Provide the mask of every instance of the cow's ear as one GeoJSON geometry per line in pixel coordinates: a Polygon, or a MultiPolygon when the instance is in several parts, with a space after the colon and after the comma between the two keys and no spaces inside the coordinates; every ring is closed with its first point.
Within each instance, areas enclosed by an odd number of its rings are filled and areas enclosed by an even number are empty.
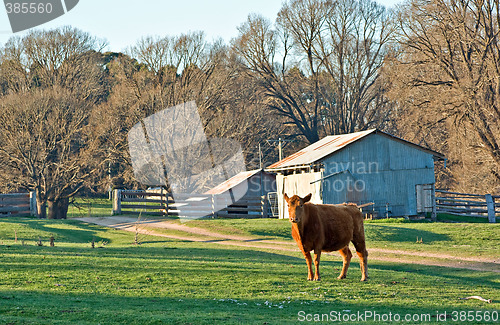
{"type": "Polygon", "coordinates": [[[284,198],[287,203],[288,203],[290,199],[289,198],[287,194],[285,192],[284,194],[284,198]]]}
{"type": "Polygon", "coordinates": [[[309,201],[310,201],[311,197],[312,197],[312,193],[309,193],[305,198],[304,196],[303,202],[305,203],[309,201]]]}

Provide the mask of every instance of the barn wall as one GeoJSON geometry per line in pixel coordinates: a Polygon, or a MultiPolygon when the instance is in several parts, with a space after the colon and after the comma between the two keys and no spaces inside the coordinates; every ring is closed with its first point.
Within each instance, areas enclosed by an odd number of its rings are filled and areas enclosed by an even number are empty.
{"type": "Polygon", "coordinates": [[[266,172],[261,172],[256,174],[249,178],[247,184],[248,184],[248,188],[247,192],[245,196],[253,197],[258,196],[265,195],[270,192],[276,192],[277,189],[276,184],[276,176],[266,172]],[[262,177],[262,182],[261,180],[262,177]]]}
{"type": "Polygon", "coordinates": [[[392,216],[417,215],[416,190],[416,184],[435,184],[433,155],[380,134],[371,134],[323,160],[325,168],[324,174],[327,178],[323,182],[323,190],[322,197],[324,203],[331,204],[346,202],[366,203],[371,202],[375,203],[374,209],[381,215],[385,214],[387,204],[392,216]]]}
{"type": "MultiPolygon", "coordinates": [[[[248,196],[250,184],[246,182],[242,182],[232,187],[231,190],[239,199],[243,199],[248,196]]],[[[221,195],[223,195],[227,198],[231,197],[229,193],[231,192],[228,190],[221,195]]]]}
{"type": "Polygon", "coordinates": [[[323,203],[321,196],[321,182],[322,172],[311,172],[307,173],[294,174],[286,176],[279,174],[276,176],[277,186],[277,194],[279,217],[281,219],[288,219],[288,210],[286,201],[284,199],[284,192],[290,197],[296,195],[303,197],[310,193],[313,194],[311,201],[312,203],[319,204],[323,203]]]}

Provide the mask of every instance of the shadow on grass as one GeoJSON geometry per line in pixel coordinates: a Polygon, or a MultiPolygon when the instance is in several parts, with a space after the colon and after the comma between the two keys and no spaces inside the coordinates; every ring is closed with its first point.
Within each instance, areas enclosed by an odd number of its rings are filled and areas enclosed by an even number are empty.
{"type": "MultiPolygon", "coordinates": [[[[141,272],[144,265],[148,265],[148,270],[152,272],[165,272],[189,277],[190,269],[202,272],[204,276],[219,278],[221,273],[228,272],[232,274],[239,274],[245,277],[260,273],[265,278],[269,271],[286,279],[293,278],[292,273],[297,273],[306,278],[306,264],[303,257],[298,253],[281,254],[280,252],[272,253],[246,249],[177,247],[181,242],[164,240],[156,243],[169,246],[160,247],[132,246],[124,247],[108,247],[91,249],[86,247],[9,246],[2,249],[2,252],[16,254],[18,260],[24,260],[29,261],[32,255],[44,255],[44,261],[38,261],[34,263],[22,263],[23,272],[30,274],[42,271],[49,272],[54,269],[63,274],[67,272],[72,273],[77,264],[80,272],[87,273],[94,273],[98,265],[98,271],[111,274],[118,272],[141,272]]],[[[418,265],[401,263],[381,263],[377,261],[370,261],[368,265],[369,271],[406,273],[409,277],[413,275],[436,277],[460,282],[461,284],[473,286],[480,282],[481,284],[497,286],[498,275],[491,272],[479,272],[451,267],[418,265]]],[[[323,254],[321,264],[322,273],[326,271],[333,280],[342,267],[342,262],[337,254],[323,254]]],[[[350,277],[359,277],[359,261],[355,256],[351,262],[349,270],[350,277]]],[[[9,272],[15,264],[5,260],[4,264],[0,265],[0,274],[9,272]]]]}
{"type": "MultiPolygon", "coordinates": [[[[96,291],[91,293],[75,293],[68,289],[52,293],[29,290],[0,290],[0,321],[5,324],[31,323],[40,324],[66,323],[91,324],[264,324],[286,324],[305,323],[298,315],[319,314],[323,322],[343,322],[335,318],[342,314],[355,314],[368,312],[382,314],[401,314],[426,315],[419,323],[427,324],[436,322],[436,309],[450,312],[458,307],[449,301],[437,302],[420,298],[411,302],[390,297],[381,299],[385,292],[370,292],[361,300],[350,297],[341,297],[335,291],[329,296],[318,299],[313,293],[317,292],[318,285],[327,290],[323,283],[313,283],[304,281],[304,285],[295,284],[303,296],[283,297],[275,296],[271,299],[265,292],[256,297],[240,297],[236,294],[214,291],[204,297],[190,297],[188,287],[185,294],[170,294],[164,290],[165,283],[154,292],[146,292],[129,290],[118,293],[109,293],[96,291]]],[[[380,324],[382,322],[364,318],[358,323],[366,324],[380,324]]],[[[367,287],[367,283],[349,283],[351,287],[367,287]]],[[[348,288],[339,291],[348,293],[348,288]]],[[[248,283],[249,289],[253,287],[252,283],[248,283]]]]}
{"type": "Polygon", "coordinates": [[[32,233],[26,237],[19,236],[18,240],[33,241],[39,238],[45,242],[48,242],[50,237],[54,236],[56,242],[77,243],[89,243],[93,240],[96,242],[103,241],[112,242],[112,240],[99,235],[111,230],[96,225],[88,224],[72,220],[58,220],[18,218],[12,220],[8,219],[3,219],[7,222],[11,221],[16,224],[24,225],[27,232],[32,233]]]}
{"type": "MultiPolygon", "coordinates": [[[[429,307],[413,307],[396,303],[387,307],[377,303],[341,302],[333,299],[328,303],[302,301],[298,300],[284,301],[269,301],[265,297],[258,299],[218,298],[195,299],[181,296],[173,297],[152,296],[138,297],[128,297],[101,293],[75,295],[70,293],[52,294],[23,291],[12,292],[8,291],[0,291],[4,303],[0,307],[0,320],[6,324],[30,323],[43,324],[63,323],[94,324],[231,324],[285,324],[304,323],[299,317],[299,312],[304,315],[317,313],[329,315],[323,317],[324,321],[333,321],[338,313],[344,313],[355,314],[369,310],[381,313],[398,313],[429,314],[429,322],[435,315],[435,310],[429,307]]],[[[374,322],[367,320],[366,324],[374,324],[374,322]]]]}
{"type": "Polygon", "coordinates": [[[207,228],[216,232],[219,224],[222,228],[226,228],[226,233],[230,233],[233,228],[235,232],[244,235],[257,236],[262,240],[276,239],[283,240],[292,240],[291,231],[291,226],[288,220],[282,220],[271,218],[262,218],[260,219],[254,219],[250,220],[246,219],[208,219],[204,220],[205,224],[195,225],[205,229],[207,225],[211,225],[207,228]]]}
{"type": "Polygon", "coordinates": [[[288,240],[292,239],[291,230],[292,229],[270,229],[266,230],[256,230],[250,231],[250,234],[256,236],[263,237],[263,240],[273,239],[288,240]]]}
{"type": "MultiPolygon", "coordinates": [[[[0,274],[4,277],[0,284],[0,323],[26,323],[47,324],[60,323],[97,324],[218,324],[253,323],[288,324],[298,322],[298,312],[317,313],[348,310],[354,312],[374,309],[380,312],[435,313],[437,307],[450,310],[456,309],[455,289],[474,292],[479,287],[489,286],[488,290],[498,288],[498,278],[496,274],[442,267],[382,262],[369,262],[370,280],[366,283],[359,283],[359,259],[353,258],[347,280],[335,280],[342,264],[336,253],[334,260],[327,254],[321,262],[323,282],[306,282],[306,269],[304,260],[299,253],[269,252],[241,248],[215,247],[200,243],[186,243],[173,240],[162,240],[153,246],[128,246],[93,249],[82,247],[43,247],[15,245],[1,248],[0,274]],[[442,302],[426,296],[435,291],[444,291],[447,300],[442,302]],[[404,278],[407,283],[392,284],[404,278]]],[[[86,232],[103,231],[100,227],[78,223],[83,232],[71,235],[88,238],[86,232]]]]}
{"type": "Polygon", "coordinates": [[[432,277],[438,286],[446,285],[446,283],[458,283],[461,285],[475,287],[480,283],[483,285],[497,287],[498,285],[498,273],[474,271],[469,269],[463,269],[441,266],[420,265],[400,263],[402,264],[373,262],[369,267],[370,268],[386,272],[397,272],[405,274],[408,279],[412,279],[415,275],[432,277]],[[436,282],[439,278],[440,282],[436,282]]]}
{"type": "MultiPolygon", "coordinates": [[[[122,258],[130,261],[135,260],[138,262],[148,260],[161,266],[184,261],[187,263],[208,262],[216,267],[220,265],[252,264],[258,266],[268,263],[286,265],[298,263],[305,263],[302,256],[291,256],[275,253],[271,253],[253,250],[239,249],[234,250],[221,248],[197,248],[175,247],[182,242],[173,240],[161,240],[154,243],[157,244],[165,244],[170,246],[158,247],[149,247],[138,245],[131,245],[127,247],[104,247],[100,249],[87,247],[69,247],[29,246],[15,245],[3,246],[3,251],[28,256],[33,253],[56,257],[72,255],[75,256],[86,256],[105,259],[111,258],[118,260],[122,258]]],[[[41,264],[25,265],[34,270],[40,268],[41,264]]],[[[103,268],[107,268],[105,264],[101,264],[103,268]]],[[[0,263],[0,270],[4,267],[0,263]]],[[[135,263],[134,267],[139,267],[135,263]]],[[[188,245],[192,242],[186,242],[188,245]]]]}

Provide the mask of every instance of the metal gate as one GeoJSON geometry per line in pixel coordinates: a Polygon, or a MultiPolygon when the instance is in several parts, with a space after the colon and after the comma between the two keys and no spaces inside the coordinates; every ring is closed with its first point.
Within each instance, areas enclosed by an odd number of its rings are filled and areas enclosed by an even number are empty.
{"type": "Polygon", "coordinates": [[[270,192],[268,193],[267,194],[267,200],[269,205],[271,216],[272,217],[277,218],[279,217],[278,202],[278,197],[277,192],[270,192]]]}

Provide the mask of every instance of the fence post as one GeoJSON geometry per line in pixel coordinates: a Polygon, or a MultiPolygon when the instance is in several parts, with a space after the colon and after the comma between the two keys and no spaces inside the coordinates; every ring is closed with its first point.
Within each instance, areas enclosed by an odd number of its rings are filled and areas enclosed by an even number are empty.
{"type": "Polygon", "coordinates": [[[169,192],[165,190],[165,192],[163,187],[161,187],[161,191],[162,195],[161,197],[162,201],[162,206],[164,207],[165,211],[165,216],[169,217],[169,192]]]}
{"type": "Polygon", "coordinates": [[[113,215],[117,215],[121,214],[121,190],[119,189],[115,189],[113,192],[113,215]]]}
{"type": "Polygon", "coordinates": [[[436,193],[435,184],[432,184],[431,195],[432,209],[431,216],[431,220],[433,221],[437,221],[437,210],[436,193]]]}
{"type": "Polygon", "coordinates": [[[264,195],[262,196],[261,197],[261,208],[262,218],[267,218],[268,216],[268,210],[266,196],[264,195]]]}
{"type": "Polygon", "coordinates": [[[494,223],[496,222],[495,215],[495,205],[494,200],[491,194],[486,194],[485,197],[487,205],[488,217],[489,223],[494,223]]]}
{"type": "Polygon", "coordinates": [[[168,218],[169,214],[169,193],[170,192],[166,191],[165,198],[165,203],[166,201],[165,206],[166,215],[168,218]]]}
{"type": "Polygon", "coordinates": [[[216,218],[217,217],[215,209],[216,204],[215,201],[216,199],[215,194],[212,194],[211,197],[211,210],[212,218],[216,218]]]}
{"type": "Polygon", "coordinates": [[[37,215],[37,204],[36,195],[36,191],[30,191],[30,215],[36,217],[37,215]]]}

